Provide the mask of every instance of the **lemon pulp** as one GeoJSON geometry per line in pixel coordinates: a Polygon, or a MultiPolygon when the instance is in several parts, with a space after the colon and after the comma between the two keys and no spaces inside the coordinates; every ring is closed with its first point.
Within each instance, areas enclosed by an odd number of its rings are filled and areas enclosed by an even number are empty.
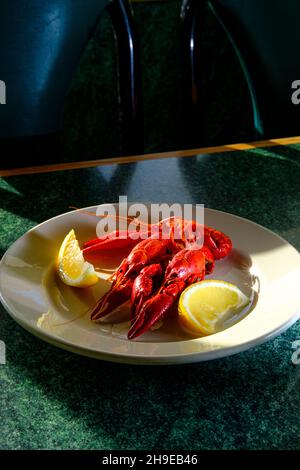
{"type": "Polygon", "coordinates": [[[87,287],[93,285],[99,280],[92,264],[85,261],[74,231],[73,228],[65,238],[60,248],[57,261],[57,271],[61,280],[66,284],[75,287],[87,287]]]}
{"type": "Polygon", "coordinates": [[[207,335],[215,333],[221,329],[220,325],[225,321],[241,311],[245,307],[250,303],[250,299],[242,293],[238,287],[225,281],[215,280],[209,280],[196,283],[188,287],[181,295],[178,309],[179,317],[179,321],[184,330],[192,334],[203,334],[207,335]]]}

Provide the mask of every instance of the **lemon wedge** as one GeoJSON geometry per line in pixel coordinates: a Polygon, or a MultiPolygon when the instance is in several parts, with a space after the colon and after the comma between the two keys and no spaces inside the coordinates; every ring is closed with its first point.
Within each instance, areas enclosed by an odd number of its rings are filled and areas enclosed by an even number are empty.
{"type": "Polygon", "coordinates": [[[250,303],[250,299],[242,293],[237,286],[221,280],[207,280],[193,284],[184,290],[180,297],[178,309],[179,317],[179,322],[183,329],[189,333],[195,335],[200,334],[209,335],[221,330],[224,322],[240,312],[245,307],[250,303]]]}
{"type": "Polygon", "coordinates": [[[74,231],[73,228],[64,239],[60,248],[57,260],[57,271],[60,278],[64,283],[70,286],[83,288],[94,285],[98,280],[98,276],[94,269],[93,265],[85,261],[74,231]]]}

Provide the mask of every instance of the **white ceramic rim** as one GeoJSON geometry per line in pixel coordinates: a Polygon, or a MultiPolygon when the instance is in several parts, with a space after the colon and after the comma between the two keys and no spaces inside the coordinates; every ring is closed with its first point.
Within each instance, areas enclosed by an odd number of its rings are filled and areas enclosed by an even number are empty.
{"type": "MultiPolygon", "coordinates": [[[[296,311],[289,314],[283,315],[285,317],[281,324],[274,327],[253,338],[239,342],[237,341],[222,347],[214,347],[210,350],[204,351],[194,350],[189,352],[185,350],[184,346],[189,344],[195,346],[200,343],[216,343],[218,339],[222,336],[234,333],[234,329],[245,321],[245,319],[228,329],[214,335],[203,338],[192,339],[185,341],[158,343],[142,342],[134,343],[140,349],[144,350],[144,353],[135,352],[119,353],[113,353],[108,350],[102,350],[98,348],[88,348],[77,345],[67,340],[28,324],[20,311],[16,310],[6,299],[1,287],[1,278],[0,280],[0,300],[4,307],[12,318],[25,329],[34,335],[56,346],[75,353],[89,357],[117,362],[121,362],[139,364],[165,364],[199,362],[225,357],[245,351],[253,347],[263,343],[275,337],[286,330],[300,318],[300,302],[296,311]],[[147,348],[154,344],[160,349],[167,348],[168,352],[151,355],[147,355],[147,348]],[[182,345],[184,349],[180,351],[182,345]]],[[[268,233],[274,237],[289,249],[299,260],[299,268],[300,266],[300,254],[294,247],[281,237],[270,230],[256,223],[242,217],[231,214],[225,212],[206,208],[205,212],[216,216],[220,215],[232,217],[268,233]]],[[[0,274],[5,261],[6,256],[13,253],[16,244],[27,236],[27,234],[38,229],[44,225],[83,210],[88,211],[95,210],[98,206],[90,206],[85,208],[66,212],[41,223],[31,229],[23,235],[11,245],[3,256],[0,262],[0,274]]],[[[118,340],[129,345],[133,343],[125,340],[118,340]]],[[[110,203],[105,203],[104,206],[110,203]]]]}

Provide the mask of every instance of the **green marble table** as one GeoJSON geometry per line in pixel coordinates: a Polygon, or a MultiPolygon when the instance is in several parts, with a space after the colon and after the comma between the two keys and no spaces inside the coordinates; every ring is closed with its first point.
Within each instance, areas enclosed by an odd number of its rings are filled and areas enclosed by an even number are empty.
{"type": "MultiPolygon", "coordinates": [[[[7,350],[6,365],[0,365],[0,449],[7,449],[217,449],[300,449],[300,367],[292,363],[292,342],[300,339],[300,322],[283,334],[265,344],[235,356],[200,364],[162,367],[121,365],[88,359],[55,348],[35,338],[15,324],[0,306],[0,339],[5,341],[7,350]]],[[[260,223],[279,234],[300,250],[300,145],[282,146],[268,148],[199,155],[182,158],[172,158],[48,173],[5,177],[0,180],[0,255],[25,231],[48,218],[69,210],[69,206],[83,207],[107,201],[117,201],[119,195],[128,194],[128,200],[203,203],[208,207],[227,211],[260,223]]]]}

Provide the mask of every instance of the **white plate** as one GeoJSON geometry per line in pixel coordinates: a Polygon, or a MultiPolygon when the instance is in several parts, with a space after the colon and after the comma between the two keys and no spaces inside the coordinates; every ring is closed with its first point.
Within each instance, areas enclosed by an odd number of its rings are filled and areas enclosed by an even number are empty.
{"type": "MultiPolygon", "coordinates": [[[[108,287],[107,281],[100,281],[95,287],[83,290],[71,288],[62,284],[55,274],[54,264],[60,244],[70,229],[74,228],[80,242],[95,237],[95,227],[98,219],[86,213],[72,211],[49,220],[31,230],[19,239],[7,250],[0,263],[0,296],[2,304],[14,320],[33,334],[57,346],[76,353],[100,359],[120,362],[144,364],[162,364],[196,362],[223,357],[246,350],[278,335],[294,323],[300,317],[300,255],[289,243],[265,228],[250,221],[227,213],[205,208],[205,223],[228,234],[232,238],[234,249],[229,258],[218,262],[211,278],[226,280],[237,284],[246,295],[250,295],[253,300],[251,309],[240,318],[234,319],[235,323],[214,335],[193,339],[184,336],[171,324],[161,330],[150,332],[133,341],[126,340],[127,324],[95,324],[90,321],[87,311],[108,287]]],[[[117,259],[112,260],[110,253],[106,261],[106,268],[112,268],[117,259]]],[[[92,207],[84,210],[94,212],[98,208],[92,207]]],[[[121,253],[114,253],[120,259],[121,253]]]]}

